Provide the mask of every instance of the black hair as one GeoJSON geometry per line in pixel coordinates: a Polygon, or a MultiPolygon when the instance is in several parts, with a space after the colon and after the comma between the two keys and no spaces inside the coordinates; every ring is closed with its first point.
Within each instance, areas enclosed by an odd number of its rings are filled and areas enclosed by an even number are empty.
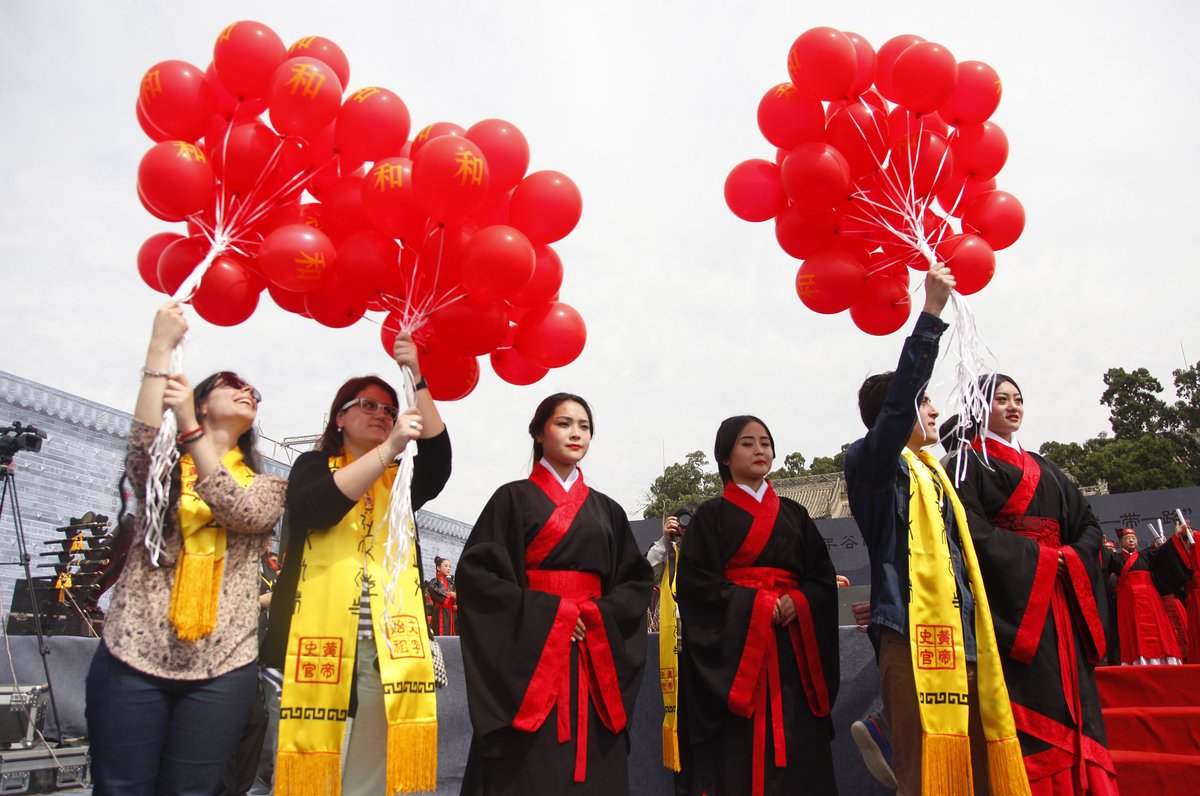
{"type": "MultiPolygon", "coordinates": [[[[242,454],[246,465],[255,473],[260,472],[260,464],[257,452],[257,432],[253,423],[250,428],[238,437],[236,443],[242,454]]],[[[202,423],[204,418],[201,409],[201,405],[217,385],[217,381],[225,372],[219,372],[210,375],[197,384],[193,391],[193,407],[198,421],[202,423]]]]}
{"type": "Polygon", "coordinates": [[[892,384],[894,376],[894,370],[870,376],[863,382],[858,393],[858,403],[861,417],[866,427],[872,428],[877,420],[892,384]]]}
{"type": "Polygon", "coordinates": [[[345,444],[342,430],[338,427],[337,417],[345,404],[371,385],[378,387],[388,394],[395,406],[399,406],[399,400],[396,391],[380,377],[373,375],[367,375],[353,378],[345,382],[336,393],[329,411],[327,424],[315,449],[328,456],[334,456],[341,452],[345,444]]]}
{"type": "Polygon", "coordinates": [[[537,440],[538,436],[544,433],[545,424],[550,420],[558,406],[565,402],[575,402],[583,407],[587,416],[591,436],[595,435],[595,427],[592,411],[586,400],[575,394],[561,392],[550,395],[538,405],[528,427],[528,431],[533,441],[533,459],[534,465],[544,457],[543,445],[537,440]]]}
{"type": "Polygon", "coordinates": [[[772,450],[775,451],[775,443],[767,424],[757,417],[750,415],[742,415],[728,418],[722,422],[717,431],[714,446],[714,456],[722,482],[727,484],[731,481],[732,476],[728,463],[734,447],[745,426],[752,422],[761,424],[771,442],[772,450]]]}
{"type": "Polygon", "coordinates": [[[979,387],[989,404],[994,398],[995,391],[1005,382],[1011,383],[1017,389],[1018,393],[1023,393],[1017,383],[1012,377],[1002,373],[997,372],[980,376],[978,382],[979,387]]]}

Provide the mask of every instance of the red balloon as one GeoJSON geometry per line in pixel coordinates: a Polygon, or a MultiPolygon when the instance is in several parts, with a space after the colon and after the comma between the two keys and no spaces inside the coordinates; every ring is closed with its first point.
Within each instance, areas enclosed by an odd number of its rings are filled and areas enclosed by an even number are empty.
{"type": "Polygon", "coordinates": [[[207,256],[211,247],[210,241],[201,235],[177,240],[168,244],[162,251],[157,266],[157,276],[163,290],[167,295],[172,296],[176,293],[195,269],[207,256]]]}
{"type": "Polygon", "coordinates": [[[201,136],[216,109],[215,96],[204,71],[193,65],[179,60],[167,60],[153,66],[143,75],[139,93],[139,107],[153,127],[165,133],[168,138],[193,142],[201,136]]]}
{"type": "Polygon", "coordinates": [[[945,138],[949,137],[950,127],[937,113],[916,114],[902,106],[896,106],[888,113],[889,141],[891,146],[895,146],[903,138],[925,132],[933,132],[945,138]]]}
{"type": "Polygon", "coordinates": [[[202,150],[195,145],[182,141],[166,141],[155,145],[143,156],[138,169],[138,187],[146,202],[171,221],[179,221],[194,213],[200,212],[212,205],[214,189],[213,170],[202,150]]]}
{"type": "Polygon", "coordinates": [[[479,148],[463,136],[444,135],[429,141],[420,148],[413,158],[412,174],[415,197],[431,218],[440,222],[460,219],[481,205],[486,196],[489,184],[487,162],[479,148]]]}
{"type": "Polygon", "coordinates": [[[155,142],[160,142],[172,140],[172,136],[154,126],[146,116],[139,99],[135,104],[136,118],[141,128],[145,134],[155,142]]]}
{"type": "Polygon", "coordinates": [[[1012,245],[1020,236],[1024,229],[1026,218],[1023,207],[1016,197],[1005,191],[994,190],[977,196],[964,206],[963,217],[963,228],[965,232],[974,232],[988,242],[994,250],[1002,250],[1012,245]]]}
{"type": "Polygon", "coordinates": [[[494,372],[504,381],[514,385],[523,386],[535,383],[541,379],[548,373],[548,369],[531,363],[515,348],[509,347],[493,351],[490,356],[490,361],[494,372]]]}
{"type": "Polygon", "coordinates": [[[439,341],[458,353],[476,356],[491,352],[504,342],[508,329],[508,321],[503,304],[497,303],[481,309],[460,300],[443,306],[430,316],[433,327],[439,341]]]}
{"type": "Polygon", "coordinates": [[[968,234],[951,237],[943,241],[937,248],[939,258],[948,266],[955,279],[955,290],[962,295],[971,295],[983,289],[991,280],[995,272],[996,261],[993,248],[982,238],[975,235],[968,234]]]}
{"type": "Polygon", "coordinates": [[[801,34],[790,47],[787,64],[792,83],[803,95],[820,100],[842,99],[849,96],[857,74],[858,60],[855,46],[846,34],[830,27],[815,27],[801,34]]]}
{"type": "Polygon", "coordinates": [[[351,234],[337,246],[337,269],[340,283],[349,291],[370,299],[377,298],[380,293],[393,289],[400,279],[399,268],[400,249],[395,240],[383,233],[373,230],[367,230],[351,234]]]}
{"type": "Polygon", "coordinates": [[[957,82],[957,62],[952,54],[942,46],[931,42],[921,42],[908,47],[896,59],[893,65],[891,79],[896,101],[917,113],[933,112],[950,98],[957,82]]]}
{"type": "Polygon", "coordinates": [[[869,334],[880,336],[891,334],[905,325],[911,312],[911,302],[906,285],[899,280],[884,274],[867,279],[862,296],[850,309],[851,319],[859,329],[869,334]]]}
{"type": "Polygon", "coordinates": [[[890,136],[886,113],[870,104],[861,100],[849,103],[829,120],[824,140],[835,148],[846,158],[852,179],[857,179],[882,167],[888,148],[890,136]]]}
{"type": "Polygon", "coordinates": [[[821,140],[824,134],[824,110],[821,101],[803,96],[791,82],[779,84],[766,92],[760,101],[757,113],[758,126],[764,137],[773,145],[788,151],[803,143],[821,140]]]}
{"type": "Polygon", "coordinates": [[[875,86],[883,97],[894,102],[899,102],[893,90],[892,78],[894,65],[899,55],[913,45],[925,42],[924,38],[911,34],[904,34],[891,38],[877,50],[877,60],[875,86]]]}
{"type": "Polygon", "coordinates": [[[285,290],[269,280],[266,287],[269,294],[278,307],[288,312],[309,317],[305,306],[304,293],[294,292],[285,290]]]}
{"type": "Polygon", "coordinates": [[[252,21],[240,21],[230,25],[220,34],[214,47],[213,64],[220,81],[229,92],[240,99],[246,100],[260,98],[267,95],[272,76],[285,59],[286,55],[282,39],[268,26],[252,21]]]}
{"type": "Polygon", "coordinates": [[[899,280],[907,289],[910,284],[910,274],[909,267],[904,259],[892,256],[885,251],[880,251],[870,254],[866,267],[867,280],[877,276],[884,275],[899,280]]]}
{"type": "Polygon", "coordinates": [[[322,228],[321,216],[322,206],[317,203],[288,203],[277,207],[268,213],[256,223],[255,229],[264,236],[280,227],[293,224],[303,224],[318,229],[322,228]]]}
{"type": "Polygon", "coordinates": [[[215,65],[210,63],[205,71],[206,78],[214,94],[216,105],[216,116],[222,117],[226,122],[233,121],[242,122],[254,120],[267,108],[267,102],[265,97],[253,99],[240,99],[229,91],[217,76],[215,65]]]}
{"type": "Polygon", "coordinates": [[[463,287],[473,299],[497,300],[506,299],[520,291],[532,278],[536,262],[536,255],[532,244],[520,231],[511,226],[497,225],[480,229],[466,244],[463,250],[461,276],[463,287]]]}
{"type": "Polygon", "coordinates": [[[197,314],[214,325],[223,326],[234,326],[247,320],[257,307],[263,284],[255,274],[232,256],[218,255],[204,274],[191,302],[197,314]]]}
{"type": "Polygon", "coordinates": [[[483,227],[509,223],[512,191],[498,192],[493,184],[480,208],[472,213],[471,217],[481,228],[483,227]]]}
{"type": "Polygon", "coordinates": [[[574,229],[582,216],[582,197],[576,184],[564,174],[549,169],[528,174],[514,189],[509,208],[510,225],[520,230],[533,244],[548,244],[562,239],[574,229]]]}
{"type": "Polygon", "coordinates": [[[776,217],[775,232],[777,241],[785,253],[797,259],[805,259],[820,251],[834,247],[836,214],[832,211],[790,206],[776,217]]]}
{"type": "Polygon", "coordinates": [[[140,247],[137,256],[137,266],[139,275],[148,286],[158,292],[166,292],[158,275],[158,265],[161,255],[165,248],[175,241],[184,239],[184,236],[169,232],[162,232],[151,236],[140,247]]]}
{"type": "Polygon", "coordinates": [[[890,152],[888,171],[905,193],[916,198],[927,197],[952,178],[953,162],[947,143],[942,136],[930,131],[925,131],[914,135],[903,137],[890,152]]]}
{"type": "MultiPolygon", "coordinates": [[[[535,264],[533,274],[525,286],[508,298],[508,304],[518,308],[530,308],[546,302],[555,300],[563,279],[563,268],[561,260],[557,253],[548,245],[539,245],[535,247],[535,264]]],[[[512,315],[510,311],[510,320],[515,320],[512,315]]]]}
{"type": "Polygon", "coordinates": [[[586,327],[582,318],[572,307],[562,302],[550,302],[528,310],[518,326],[514,347],[531,363],[542,367],[553,368],[563,367],[576,359],[583,350],[586,340],[586,327]]]}
{"type": "Polygon", "coordinates": [[[956,170],[974,180],[979,181],[993,177],[1001,170],[1007,159],[1009,148],[1007,137],[1001,128],[993,122],[985,122],[978,125],[959,128],[951,141],[951,148],[954,155],[956,170]]]}
{"type": "Polygon", "coordinates": [[[953,217],[961,217],[965,206],[969,201],[980,194],[996,189],[996,182],[994,178],[982,181],[968,179],[960,174],[955,174],[937,191],[937,198],[939,206],[953,217]]]}
{"type": "Polygon", "coordinates": [[[412,269],[401,267],[406,282],[406,294],[413,297],[426,295],[434,290],[449,291],[460,289],[463,250],[475,232],[475,228],[465,221],[437,227],[423,241],[416,264],[416,282],[412,278],[412,269]]]}
{"type": "Polygon", "coordinates": [[[412,162],[407,158],[395,157],[375,162],[363,183],[362,195],[364,207],[369,217],[376,227],[394,237],[413,243],[420,241],[425,235],[427,217],[417,202],[412,185],[412,162]]]}
{"type": "Polygon", "coordinates": [[[270,119],[275,129],[283,135],[309,136],[322,130],[336,118],[341,105],[342,86],[332,68],[322,61],[309,57],[289,58],[278,67],[272,77],[268,94],[270,119]]]}
{"type": "Polygon", "coordinates": [[[836,149],[828,144],[820,142],[811,142],[798,147],[786,158],[780,171],[782,186],[793,203],[806,207],[827,208],[846,200],[850,193],[850,181],[849,166],[844,156],[836,149]]]}
{"type": "Polygon", "coordinates": [[[445,401],[459,400],[472,392],[478,383],[480,372],[478,362],[474,357],[455,353],[445,345],[436,342],[420,353],[421,373],[427,381],[431,396],[436,400],[445,401]]]}
{"type": "Polygon", "coordinates": [[[345,178],[354,177],[362,178],[366,173],[361,163],[356,160],[347,162],[341,156],[337,156],[315,171],[306,186],[311,195],[318,200],[324,200],[327,191],[345,178]]]}
{"type": "Polygon", "coordinates": [[[804,305],[813,311],[824,314],[833,314],[846,310],[856,301],[861,292],[866,279],[866,272],[862,263],[849,253],[827,250],[815,254],[804,261],[797,272],[796,281],[797,294],[804,305]]]}
{"type": "Polygon", "coordinates": [[[337,76],[342,86],[347,86],[349,82],[350,70],[348,60],[343,50],[334,42],[324,37],[318,36],[308,36],[298,40],[287,49],[287,58],[305,56],[318,59],[329,65],[337,76]]]}
{"type": "Polygon", "coordinates": [[[845,34],[855,47],[856,57],[856,69],[855,76],[848,93],[852,97],[860,95],[870,87],[875,79],[877,64],[877,54],[871,44],[859,34],[847,31],[845,34]]]}
{"type": "Polygon", "coordinates": [[[787,208],[787,198],[781,182],[780,168],[770,161],[759,159],[752,159],[743,162],[734,167],[727,177],[724,188],[725,201],[732,212],[741,219],[753,222],[765,221],[775,217],[787,208]]]}
{"type": "Polygon", "coordinates": [[[332,240],[341,240],[352,234],[369,229],[373,226],[364,206],[364,179],[358,176],[347,176],[328,187],[322,194],[322,229],[332,240]]]}
{"type": "Polygon", "coordinates": [[[306,310],[312,319],[325,326],[332,328],[344,328],[352,325],[364,316],[366,309],[366,302],[365,298],[345,289],[332,274],[327,274],[315,289],[307,291],[304,296],[306,310]]]}
{"type": "Polygon", "coordinates": [[[487,161],[492,191],[506,193],[519,183],[526,173],[530,159],[529,146],[525,137],[517,127],[508,122],[498,119],[485,119],[473,125],[465,132],[465,136],[479,147],[487,161]]]}
{"type": "Polygon", "coordinates": [[[951,124],[958,126],[968,126],[981,124],[991,117],[1000,103],[1002,90],[1000,78],[993,68],[987,64],[979,61],[966,61],[958,64],[958,79],[956,87],[950,97],[939,109],[939,114],[951,124]]]}
{"type": "Polygon", "coordinates": [[[336,250],[334,245],[324,233],[312,227],[300,224],[294,224],[276,229],[265,238],[259,250],[258,262],[265,275],[282,288],[295,292],[307,292],[317,287],[325,271],[336,263],[336,250]]]}
{"type": "Polygon", "coordinates": [[[336,128],[336,142],[338,149],[349,157],[373,161],[397,155],[406,142],[411,126],[409,111],[399,96],[386,88],[370,87],[355,91],[346,99],[337,115],[336,128]]]}
{"type": "Polygon", "coordinates": [[[389,357],[393,357],[393,352],[395,339],[402,328],[401,316],[397,312],[393,311],[387,314],[380,322],[380,341],[384,350],[389,357]]]}
{"type": "Polygon", "coordinates": [[[272,158],[281,147],[282,139],[263,123],[235,125],[225,138],[215,146],[212,155],[214,168],[221,177],[227,192],[240,194],[245,200],[257,184],[259,188],[258,196],[264,195],[268,182],[264,175],[272,158]]]}
{"type": "Polygon", "coordinates": [[[428,142],[442,136],[465,136],[466,132],[465,128],[450,122],[435,122],[423,128],[415,135],[410,145],[410,150],[406,156],[415,161],[418,153],[428,142]]]}

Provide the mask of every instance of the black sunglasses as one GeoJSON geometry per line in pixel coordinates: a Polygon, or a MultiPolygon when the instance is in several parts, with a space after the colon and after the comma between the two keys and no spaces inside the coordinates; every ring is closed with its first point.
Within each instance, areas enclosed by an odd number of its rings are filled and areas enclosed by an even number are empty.
{"type": "Polygon", "coordinates": [[[231,372],[219,372],[214,378],[211,385],[205,394],[209,393],[217,387],[222,385],[227,386],[236,391],[244,389],[249,389],[256,404],[262,403],[263,399],[262,394],[255,388],[236,374],[231,372]]]}

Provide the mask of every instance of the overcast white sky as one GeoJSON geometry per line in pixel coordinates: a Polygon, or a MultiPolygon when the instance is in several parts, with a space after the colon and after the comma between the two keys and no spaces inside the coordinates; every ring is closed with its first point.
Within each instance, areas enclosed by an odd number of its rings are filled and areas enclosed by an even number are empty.
{"type": "MultiPolygon", "coordinates": [[[[893,367],[904,333],[873,339],[855,329],[846,314],[820,317],[801,306],[792,286],[798,262],[779,250],[770,227],[736,220],[721,197],[725,175],[741,159],[774,156],[755,124],[756,103],[767,88],[787,79],[786,54],[795,36],[818,24],[859,32],[878,48],[893,35],[912,32],[996,68],[1005,94],[994,120],[1008,133],[1012,151],[998,182],[1022,200],[1029,219],[1023,239],[1000,254],[994,283],[970,300],[982,335],[1003,368],[1021,382],[1029,409],[1022,441],[1034,449],[1045,440],[1080,441],[1107,429],[1100,376],[1109,366],[1147,367],[1169,386],[1170,370],[1200,359],[1200,270],[1195,251],[1200,119],[1200,6],[1183,0],[1141,2],[751,2],[415,2],[165,3],[4,0],[0,4],[0,369],[128,411],[132,406],[152,313],[163,299],[136,276],[135,253],[146,236],[174,228],[148,216],[135,196],[136,167],[150,143],[135,123],[134,105],[142,72],[161,59],[177,58],[206,67],[216,35],[230,22],[250,17],[271,25],[287,43],[314,33],[334,39],[350,57],[350,89],[381,84],[404,98],[417,129],[430,122],[503,118],[516,124],[531,142],[532,169],[557,169],[573,177],[585,197],[582,222],[557,248],[566,266],[562,298],[583,313],[590,336],[582,357],[532,387],[508,386],[484,367],[480,386],[467,399],[441,406],[455,442],[455,475],[430,509],[471,523],[495,487],[529,472],[528,420],[540,398],[557,389],[578,392],[595,406],[597,435],[584,469],[590,482],[640,517],[643,492],[663,466],[696,449],[708,451],[721,418],[748,411],[766,419],[783,454],[830,455],[861,434],[854,393],[866,374],[893,367]]],[[[196,379],[216,369],[235,369],[262,389],[261,429],[273,439],[318,432],[332,394],[345,378],[367,372],[395,375],[370,321],[336,331],[283,312],[264,297],[254,319],[230,330],[213,327],[194,316],[185,369],[196,379]]],[[[950,379],[953,362],[943,361],[935,378],[950,379]]]]}

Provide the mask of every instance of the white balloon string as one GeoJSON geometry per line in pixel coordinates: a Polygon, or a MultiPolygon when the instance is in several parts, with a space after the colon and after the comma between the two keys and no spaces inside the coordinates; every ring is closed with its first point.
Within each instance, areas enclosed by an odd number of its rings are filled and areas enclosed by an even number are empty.
{"type": "MultiPolygon", "coordinates": [[[[165,513],[169,508],[171,473],[181,457],[176,443],[177,423],[173,411],[165,410],[157,434],[150,446],[148,472],[143,503],[145,533],[144,544],[149,552],[150,562],[153,567],[158,567],[161,554],[164,550],[163,529],[165,513]]],[[[168,373],[182,373],[184,340],[182,338],[172,351],[169,360],[168,373]]]]}
{"type": "MultiPolygon", "coordinates": [[[[392,644],[390,635],[386,630],[392,626],[393,608],[401,606],[401,589],[405,587],[402,578],[407,572],[411,557],[416,554],[416,525],[411,499],[411,492],[417,443],[411,440],[399,457],[399,468],[392,486],[388,502],[380,522],[385,540],[383,561],[385,576],[383,585],[384,631],[383,635],[390,651],[392,644]]],[[[410,368],[404,365],[401,369],[403,406],[407,408],[415,407],[415,386],[410,368]]]]}
{"type": "MultiPolygon", "coordinates": [[[[966,473],[968,449],[976,432],[987,428],[990,411],[990,388],[987,377],[996,372],[996,358],[983,342],[974,316],[966,299],[956,292],[951,292],[951,303],[954,309],[955,327],[950,342],[957,355],[954,384],[949,403],[959,418],[951,440],[942,440],[947,452],[957,452],[954,476],[956,485],[960,484],[966,473]]],[[[983,456],[985,464],[989,464],[985,449],[983,456]]]]}

